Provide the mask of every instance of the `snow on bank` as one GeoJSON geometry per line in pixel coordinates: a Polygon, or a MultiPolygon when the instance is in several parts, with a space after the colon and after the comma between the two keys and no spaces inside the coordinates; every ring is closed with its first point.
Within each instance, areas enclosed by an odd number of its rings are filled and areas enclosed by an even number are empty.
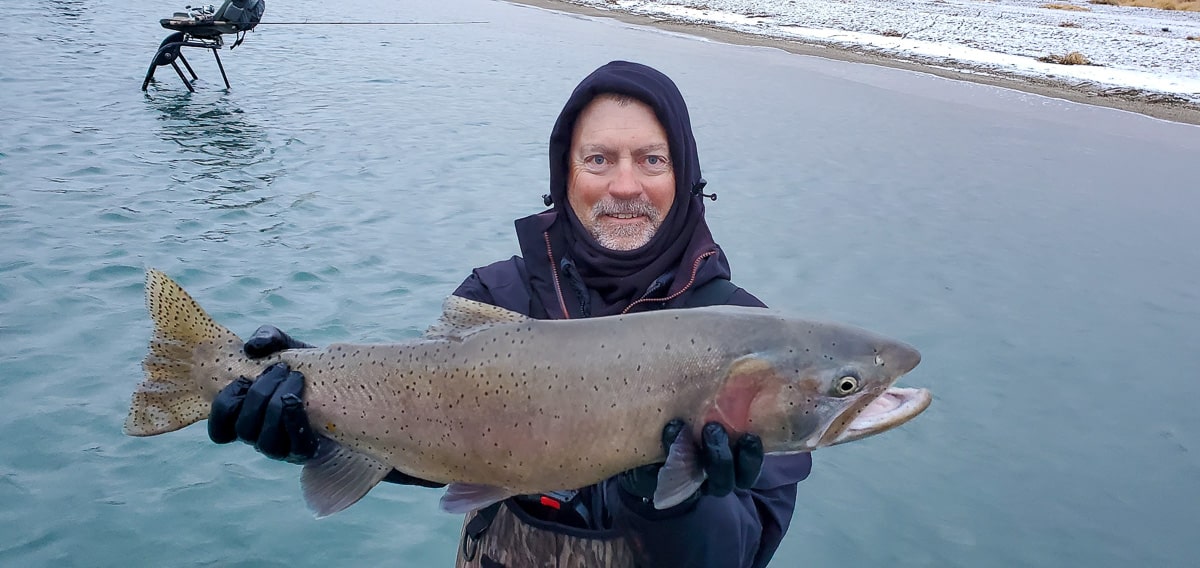
{"type": "Polygon", "coordinates": [[[1056,80],[1077,86],[1092,85],[1097,91],[1128,94],[1136,92],[1161,94],[1160,100],[1185,100],[1200,104],[1200,41],[1186,38],[1200,36],[1200,13],[1090,4],[1082,0],[565,0],[570,3],[758,35],[859,50],[955,68],[1056,80]],[[1093,65],[1063,65],[1038,61],[1043,56],[1062,56],[1080,51],[1093,65]],[[1054,10],[1042,7],[1050,2],[1074,5],[1089,11],[1054,10]]]}

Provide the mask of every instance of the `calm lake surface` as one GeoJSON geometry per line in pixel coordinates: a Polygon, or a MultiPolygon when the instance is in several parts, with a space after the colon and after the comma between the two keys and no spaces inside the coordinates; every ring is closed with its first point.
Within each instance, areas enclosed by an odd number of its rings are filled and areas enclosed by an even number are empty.
{"type": "Polygon", "coordinates": [[[185,53],[202,79],[190,95],[168,67],[146,94],[138,90],[152,54],[167,32],[156,24],[185,3],[43,0],[8,4],[0,24],[0,381],[0,566],[451,565],[461,520],[437,510],[438,491],[383,485],[344,513],[316,522],[303,506],[296,467],[263,459],[247,446],[214,447],[200,425],[149,440],[125,437],[121,427],[150,331],[142,294],[144,269],[155,266],[177,278],[218,320],[240,334],[271,322],[312,343],[403,340],[417,336],[439,313],[441,300],[475,267],[517,253],[510,220],[539,210],[547,185],[546,140],[560,106],[579,79],[610,59],[632,59],[656,66],[675,78],[690,103],[706,177],[720,198],[708,208],[714,233],[732,258],[735,280],[779,310],[863,325],[919,346],[925,362],[903,383],[933,388],[934,406],[904,428],[860,443],[818,451],[786,539],[771,566],[1191,566],[1200,553],[1196,530],[1200,504],[1200,221],[1200,128],[904,72],[732,46],[498,2],[270,1],[266,21],[487,21],[483,24],[428,26],[260,26],[239,49],[221,52],[234,89],[225,92],[211,55],[185,53]]]}

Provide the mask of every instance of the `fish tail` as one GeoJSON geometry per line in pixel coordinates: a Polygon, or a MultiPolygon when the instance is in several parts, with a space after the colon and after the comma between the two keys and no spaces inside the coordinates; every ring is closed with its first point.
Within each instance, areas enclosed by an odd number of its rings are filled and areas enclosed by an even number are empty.
{"type": "Polygon", "coordinates": [[[133,394],[129,413],[124,424],[124,433],[134,436],[151,436],[177,430],[207,418],[210,411],[213,392],[202,387],[194,373],[198,360],[197,349],[205,345],[208,353],[226,352],[234,356],[240,355],[242,341],[236,335],[213,320],[183,288],[159,270],[148,269],[145,290],[147,307],[154,325],[148,353],[143,361],[145,377],[133,394]]]}

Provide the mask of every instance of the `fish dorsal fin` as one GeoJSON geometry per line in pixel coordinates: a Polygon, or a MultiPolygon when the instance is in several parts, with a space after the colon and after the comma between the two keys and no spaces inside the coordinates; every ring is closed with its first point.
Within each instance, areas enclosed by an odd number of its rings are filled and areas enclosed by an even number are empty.
{"type": "Polygon", "coordinates": [[[444,302],[442,315],[438,322],[428,328],[425,334],[427,338],[461,340],[475,333],[502,324],[520,323],[532,319],[522,314],[492,305],[451,295],[444,302]]]}

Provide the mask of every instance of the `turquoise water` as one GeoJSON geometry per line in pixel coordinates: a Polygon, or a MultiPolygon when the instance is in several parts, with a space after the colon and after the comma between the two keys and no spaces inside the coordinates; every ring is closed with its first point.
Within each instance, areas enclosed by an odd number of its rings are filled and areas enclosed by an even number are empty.
{"type": "Polygon", "coordinates": [[[385,486],[343,513],[316,522],[302,505],[296,467],[264,460],[247,447],[214,447],[200,426],[146,440],[119,432],[150,330],[142,299],[143,269],[157,266],[180,280],[216,318],[240,334],[272,322],[313,343],[413,338],[436,316],[441,301],[473,267],[516,253],[510,220],[537,210],[546,185],[545,142],[559,106],[581,76],[612,58],[655,64],[677,80],[691,105],[707,179],[721,198],[709,206],[711,226],[733,260],[735,279],[780,310],[859,324],[908,341],[923,350],[924,362],[905,382],[934,389],[935,404],[913,423],[880,437],[820,452],[774,566],[1189,566],[1200,551],[1194,532],[1200,501],[1199,417],[1200,227],[1196,222],[1200,128],[902,72],[730,46],[495,2],[461,1],[439,9],[419,2],[270,3],[266,20],[488,21],[478,26],[261,27],[237,50],[221,52],[234,90],[223,91],[211,56],[187,53],[202,80],[191,95],[167,67],[147,95],[137,89],[164,31],[156,21],[183,7],[175,2],[44,1],[8,5],[0,26],[0,347],[0,564],[13,566],[450,565],[461,519],[437,511],[438,491],[385,486]]]}

